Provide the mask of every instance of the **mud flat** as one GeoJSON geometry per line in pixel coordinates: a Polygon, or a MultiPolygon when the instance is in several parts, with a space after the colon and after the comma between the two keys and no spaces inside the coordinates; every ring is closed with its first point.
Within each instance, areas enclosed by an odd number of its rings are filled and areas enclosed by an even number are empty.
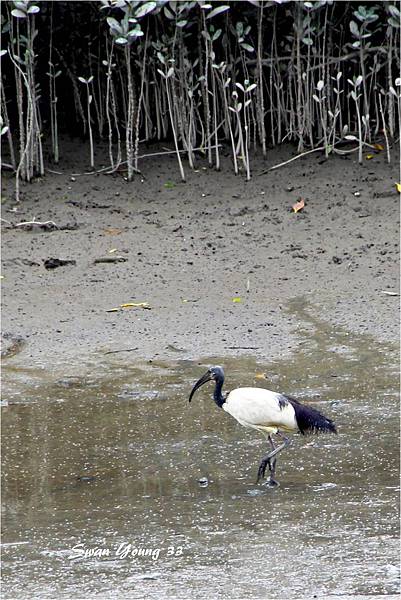
{"type": "MultiPolygon", "coordinates": [[[[200,157],[197,172],[187,171],[187,183],[181,183],[175,159],[170,155],[142,160],[142,176],[129,185],[122,174],[75,175],[85,170],[87,148],[65,142],[60,175],[50,173],[29,185],[23,185],[21,203],[13,213],[13,180],[3,177],[3,217],[14,224],[36,220],[46,224],[14,228],[3,223],[3,330],[10,339],[24,339],[19,356],[33,364],[49,365],[92,353],[134,348],[126,360],[142,358],[170,358],[178,352],[187,357],[244,353],[266,358],[282,356],[296,350],[298,321],[296,313],[288,311],[288,302],[297,297],[329,322],[350,332],[369,333],[385,342],[398,340],[398,297],[390,294],[398,292],[398,231],[397,156],[389,166],[382,152],[359,167],[355,157],[322,159],[318,154],[302,158],[285,167],[260,175],[264,170],[295,155],[291,147],[270,151],[268,160],[253,159],[253,180],[246,182],[243,174],[236,177],[227,157],[220,172],[209,169],[200,157]],[[290,208],[301,197],[306,207],[295,215],[290,208]],[[120,305],[147,302],[150,308],[120,305]]],[[[100,168],[103,160],[99,150],[96,164],[100,168]]]]}

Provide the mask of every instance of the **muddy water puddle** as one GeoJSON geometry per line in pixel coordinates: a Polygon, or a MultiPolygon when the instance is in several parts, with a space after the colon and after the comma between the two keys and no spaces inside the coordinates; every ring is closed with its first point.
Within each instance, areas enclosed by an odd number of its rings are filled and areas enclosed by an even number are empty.
{"type": "Polygon", "coordinates": [[[131,353],[93,357],[83,364],[51,370],[25,368],[13,359],[3,366],[3,598],[313,598],[394,595],[399,591],[398,568],[398,349],[370,338],[332,329],[298,304],[291,307],[301,320],[298,351],[286,360],[256,361],[252,358],[211,357],[201,361],[178,360],[174,363],[138,361],[131,353]],[[189,390],[209,364],[224,364],[227,389],[251,385],[287,392],[311,404],[335,420],[340,435],[303,438],[294,434],[292,444],[277,460],[278,490],[255,484],[257,465],[265,447],[262,436],[244,429],[213,403],[206,385],[188,405],[189,390]]]}

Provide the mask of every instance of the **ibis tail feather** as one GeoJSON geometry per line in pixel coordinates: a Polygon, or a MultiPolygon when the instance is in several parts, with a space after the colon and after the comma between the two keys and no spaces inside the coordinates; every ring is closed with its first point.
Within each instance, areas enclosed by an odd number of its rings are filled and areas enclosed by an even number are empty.
{"type": "Polygon", "coordinates": [[[295,416],[300,433],[304,435],[309,434],[322,432],[337,433],[335,425],[333,421],[325,416],[315,409],[309,406],[302,404],[295,399],[287,396],[287,398],[293,407],[295,412],[295,416]]]}

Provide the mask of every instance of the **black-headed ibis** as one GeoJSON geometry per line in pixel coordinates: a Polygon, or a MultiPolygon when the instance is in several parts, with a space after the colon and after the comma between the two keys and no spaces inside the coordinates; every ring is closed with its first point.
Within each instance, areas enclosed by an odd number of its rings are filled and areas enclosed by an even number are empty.
{"type": "Polygon", "coordinates": [[[237,420],[243,426],[255,429],[266,435],[271,447],[263,457],[260,463],[257,476],[257,483],[264,478],[267,465],[270,472],[269,485],[274,486],[279,485],[275,479],[276,455],[291,442],[282,432],[299,432],[303,435],[322,432],[337,433],[335,425],[332,420],[326,417],[314,408],[301,403],[292,397],[261,388],[247,387],[235,389],[227,394],[221,393],[224,381],[224,369],[218,365],[208,369],[206,373],[196,382],[190,394],[189,402],[200,387],[210,381],[215,381],[215,386],[213,398],[218,407],[222,408],[237,420]],[[280,445],[276,446],[272,438],[273,433],[277,435],[283,440],[280,445]]]}

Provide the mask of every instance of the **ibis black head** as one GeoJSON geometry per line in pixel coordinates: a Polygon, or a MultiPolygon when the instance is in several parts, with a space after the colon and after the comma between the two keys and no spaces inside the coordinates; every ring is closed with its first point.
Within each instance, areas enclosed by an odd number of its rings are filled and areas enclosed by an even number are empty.
{"type": "Polygon", "coordinates": [[[224,369],[220,366],[215,366],[209,368],[205,374],[196,382],[192,390],[189,398],[189,402],[191,402],[193,396],[198,389],[203,385],[208,382],[213,380],[221,387],[223,383],[224,379],[224,369]]]}

